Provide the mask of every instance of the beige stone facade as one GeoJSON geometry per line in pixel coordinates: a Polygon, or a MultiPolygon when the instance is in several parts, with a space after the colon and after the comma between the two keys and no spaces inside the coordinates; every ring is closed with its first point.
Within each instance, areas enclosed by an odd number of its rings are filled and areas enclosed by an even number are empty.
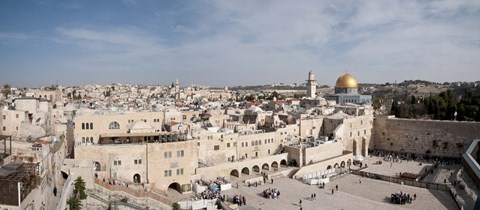
{"type": "Polygon", "coordinates": [[[464,150],[466,145],[473,139],[480,138],[480,122],[474,122],[441,121],[433,120],[400,119],[386,116],[380,116],[375,118],[374,133],[374,148],[384,150],[399,152],[405,152],[419,154],[427,154],[435,156],[459,157],[464,150]]]}

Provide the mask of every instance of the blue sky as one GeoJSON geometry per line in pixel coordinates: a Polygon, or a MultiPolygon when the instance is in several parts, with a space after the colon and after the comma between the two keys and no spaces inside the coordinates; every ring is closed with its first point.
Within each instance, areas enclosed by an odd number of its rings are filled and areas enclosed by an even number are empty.
{"type": "Polygon", "coordinates": [[[334,85],[336,78],[346,71],[354,75],[359,82],[380,83],[417,79],[441,82],[446,81],[480,81],[480,0],[462,1],[356,1],[321,0],[305,1],[152,1],[146,0],[94,1],[2,0],[0,4],[0,83],[21,87],[49,86],[58,80],[60,85],[76,85],[94,83],[106,83],[169,84],[178,78],[182,86],[198,84],[213,86],[264,84],[278,82],[304,82],[310,69],[314,72],[320,84],[334,85]]]}

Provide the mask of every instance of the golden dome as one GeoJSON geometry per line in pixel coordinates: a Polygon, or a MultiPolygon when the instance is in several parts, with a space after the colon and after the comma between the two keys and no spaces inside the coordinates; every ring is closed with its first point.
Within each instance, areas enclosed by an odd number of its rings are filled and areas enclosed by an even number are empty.
{"type": "Polygon", "coordinates": [[[336,83],[335,88],[358,88],[358,85],[356,79],[351,75],[347,73],[345,73],[337,79],[336,83]]]}

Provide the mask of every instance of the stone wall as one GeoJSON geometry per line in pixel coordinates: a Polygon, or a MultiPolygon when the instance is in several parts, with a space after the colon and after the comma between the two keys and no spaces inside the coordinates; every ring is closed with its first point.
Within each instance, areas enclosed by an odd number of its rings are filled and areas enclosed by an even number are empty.
{"type": "Polygon", "coordinates": [[[473,139],[480,138],[480,122],[474,122],[443,121],[433,120],[425,120],[401,119],[385,116],[379,116],[375,118],[374,127],[374,144],[373,148],[378,149],[399,152],[404,152],[420,154],[428,154],[434,156],[459,157],[464,150],[466,145],[473,139]]]}

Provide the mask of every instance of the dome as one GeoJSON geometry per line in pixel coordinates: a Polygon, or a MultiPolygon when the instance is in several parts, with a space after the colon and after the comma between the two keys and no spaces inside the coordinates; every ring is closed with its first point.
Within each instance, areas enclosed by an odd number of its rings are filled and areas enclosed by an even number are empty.
{"type": "Polygon", "coordinates": [[[358,88],[358,85],[356,79],[351,75],[347,73],[345,73],[337,79],[336,83],[335,88],[358,88]]]}

